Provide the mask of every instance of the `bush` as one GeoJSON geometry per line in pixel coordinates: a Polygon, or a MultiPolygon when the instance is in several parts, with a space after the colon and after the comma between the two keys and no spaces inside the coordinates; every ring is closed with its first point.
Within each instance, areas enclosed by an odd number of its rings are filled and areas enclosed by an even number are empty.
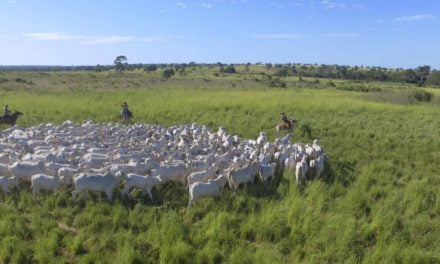
{"type": "Polygon", "coordinates": [[[167,79],[171,78],[175,73],[174,69],[170,68],[168,68],[164,70],[163,69],[162,76],[163,77],[167,79]]]}
{"type": "Polygon", "coordinates": [[[269,79],[268,86],[271,87],[285,88],[287,87],[286,82],[283,81],[278,78],[275,78],[270,80],[269,79]]]}
{"type": "Polygon", "coordinates": [[[336,87],[336,84],[331,80],[329,80],[327,84],[328,86],[332,87],[336,87]]]}
{"type": "Polygon", "coordinates": [[[337,89],[342,90],[348,91],[365,92],[365,93],[372,92],[377,92],[381,91],[381,88],[377,87],[374,87],[369,85],[367,86],[363,84],[359,84],[353,83],[351,84],[342,84],[342,85],[337,87],[337,89]]]}
{"type": "Polygon", "coordinates": [[[413,91],[409,96],[410,100],[414,100],[420,102],[430,102],[434,96],[433,94],[424,90],[420,89],[420,90],[413,91]]]}
{"type": "Polygon", "coordinates": [[[283,68],[274,73],[273,76],[282,77],[287,77],[288,75],[288,68],[286,67],[283,68]]]}
{"type": "Polygon", "coordinates": [[[236,73],[236,70],[234,66],[230,65],[231,66],[227,66],[226,68],[221,67],[223,68],[220,68],[220,72],[225,73],[229,73],[231,74],[236,73]]]}
{"type": "Polygon", "coordinates": [[[146,71],[153,72],[151,71],[156,71],[158,67],[157,66],[156,64],[150,64],[146,66],[144,70],[146,71]]]}

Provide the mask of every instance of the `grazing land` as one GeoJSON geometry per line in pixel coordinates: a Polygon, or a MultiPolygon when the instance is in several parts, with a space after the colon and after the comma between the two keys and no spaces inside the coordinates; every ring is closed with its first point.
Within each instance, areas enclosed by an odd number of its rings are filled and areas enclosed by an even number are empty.
{"type": "Polygon", "coordinates": [[[136,122],[170,125],[197,122],[216,130],[220,125],[243,138],[257,138],[259,131],[266,131],[270,140],[285,135],[274,131],[281,111],[298,119],[293,142],[310,142],[312,138],[319,138],[330,159],[324,177],[308,182],[306,187],[300,189],[291,173],[282,174],[266,188],[260,184],[242,188],[234,195],[226,188],[220,197],[201,200],[187,212],[188,194],[184,187],[169,184],[152,191],[158,201],[153,203],[146,197],[136,202],[125,200],[119,194],[111,204],[101,194],[85,200],[74,199],[66,189],[57,195],[47,194],[34,199],[27,188],[11,194],[0,194],[0,263],[144,263],[300,263],[440,263],[440,257],[440,102],[440,89],[395,83],[366,82],[292,77],[272,78],[269,70],[254,66],[248,72],[238,66],[236,74],[218,74],[218,69],[191,67],[169,79],[162,78],[159,70],[155,72],[133,71],[118,73],[112,71],[94,72],[0,72],[0,103],[25,113],[18,121],[18,126],[29,126],[41,123],[61,123],[66,120],[81,122],[89,119],[99,122],[119,122],[120,103],[128,101],[136,122]],[[419,100],[424,92],[431,94],[430,100],[419,100]]]}

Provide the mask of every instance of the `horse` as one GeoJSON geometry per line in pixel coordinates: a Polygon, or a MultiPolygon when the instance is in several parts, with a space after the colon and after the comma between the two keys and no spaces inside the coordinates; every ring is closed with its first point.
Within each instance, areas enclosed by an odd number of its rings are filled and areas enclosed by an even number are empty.
{"type": "Polygon", "coordinates": [[[133,118],[133,114],[132,113],[128,108],[127,106],[122,105],[123,109],[122,109],[120,114],[123,121],[124,122],[130,122],[131,118],[133,118]]]}
{"type": "Polygon", "coordinates": [[[280,130],[284,130],[291,131],[293,130],[295,125],[297,121],[297,120],[293,118],[285,121],[281,121],[274,127],[276,127],[276,131],[279,132],[280,130]]]}
{"type": "Polygon", "coordinates": [[[4,124],[8,124],[12,126],[14,126],[15,125],[17,120],[20,115],[22,115],[24,114],[18,111],[14,111],[14,113],[13,114],[3,115],[5,116],[0,116],[0,125],[4,124]]]}

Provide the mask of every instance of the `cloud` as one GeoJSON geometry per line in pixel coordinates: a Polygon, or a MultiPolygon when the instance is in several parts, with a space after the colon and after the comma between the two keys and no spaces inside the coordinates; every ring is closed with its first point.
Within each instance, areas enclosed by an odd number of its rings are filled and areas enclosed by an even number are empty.
{"type": "Polygon", "coordinates": [[[181,2],[177,2],[176,5],[183,8],[186,8],[187,6],[185,3],[181,2]]]}
{"type": "Polygon", "coordinates": [[[315,38],[328,38],[347,37],[353,37],[359,35],[356,33],[333,33],[313,34],[299,34],[283,33],[281,34],[258,34],[252,35],[252,38],[261,39],[294,39],[315,38]]]}
{"type": "Polygon", "coordinates": [[[420,15],[403,16],[396,18],[395,17],[395,21],[406,22],[413,22],[430,20],[434,20],[437,18],[433,15],[427,14],[418,14],[420,15]]]}
{"type": "Polygon", "coordinates": [[[306,35],[300,34],[256,34],[252,36],[253,38],[262,39],[289,39],[302,38],[306,35]]]}
{"type": "Polygon", "coordinates": [[[114,35],[108,36],[92,36],[72,35],[56,32],[47,32],[45,33],[27,33],[23,34],[23,35],[32,39],[38,40],[53,41],[74,41],[85,45],[96,44],[106,44],[126,42],[151,42],[168,41],[174,37],[145,37],[123,36],[114,35]]]}
{"type": "Polygon", "coordinates": [[[276,8],[284,10],[285,8],[285,6],[281,4],[274,2],[269,2],[270,5],[276,7],[276,8]]]}
{"type": "Polygon", "coordinates": [[[201,6],[205,8],[211,9],[213,6],[210,4],[202,3],[201,6]]]}
{"type": "Polygon", "coordinates": [[[324,7],[326,9],[348,9],[348,7],[347,5],[342,3],[338,3],[326,0],[324,0],[320,2],[324,7]]]}

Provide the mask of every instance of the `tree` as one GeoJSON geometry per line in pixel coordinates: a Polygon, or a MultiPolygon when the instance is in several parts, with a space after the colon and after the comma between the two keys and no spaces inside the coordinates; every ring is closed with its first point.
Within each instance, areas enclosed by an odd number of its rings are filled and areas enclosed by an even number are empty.
{"type": "Polygon", "coordinates": [[[439,71],[433,70],[435,71],[432,71],[430,75],[429,75],[427,79],[427,83],[431,85],[438,85],[436,86],[440,85],[440,71],[439,71]]]}
{"type": "Polygon", "coordinates": [[[118,55],[120,56],[117,56],[115,60],[114,59],[115,70],[119,72],[121,72],[125,70],[127,65],[127,60],[126,56],[122,55],[118,55]]]}
{"type": "Polygon", "coordinates": [[[236,70],[234,66],[232,65],[230,65],[225,68],[221,67],[220,70],[220,72],[225,73],[232,73],[230,74],[236,73],[236,70]]]}
{"type": "Polygon", "coordinates": [[[288,67],[283,67],[283,68],[274,73],[273,75],[279,77],[284,77],[288,76],[288,67]]]}
{"type": "Polygon", "coordinates": [[[426,80],[429,74],[430,74],[430,70],[431,70],[430,66],[424,65],[426,66],[419,66],[416,71],[418,76],[420,79],[420,83],[423,84],[426,80]]]}
{"type": "Polygon", "coordinates": [[[99,64],[97,64],[95,68],[96,73],[97,72],[100,72],[104,70],[104,68],[99,64]]]}
{"type": "Polygon", "coordinates": [[[157,66],[156,64],[150,64],[146,66],[145,70],[150,72],[155,71],[156,71],[158,67],[157,66]]]}
{"type": "Polygon", "coordinates": [[[171,78],[175,73],[174,69],[172,68],[166,68],[164,71],[163,69],[162,76],[163,77],[167,79],[171,78]]]}

